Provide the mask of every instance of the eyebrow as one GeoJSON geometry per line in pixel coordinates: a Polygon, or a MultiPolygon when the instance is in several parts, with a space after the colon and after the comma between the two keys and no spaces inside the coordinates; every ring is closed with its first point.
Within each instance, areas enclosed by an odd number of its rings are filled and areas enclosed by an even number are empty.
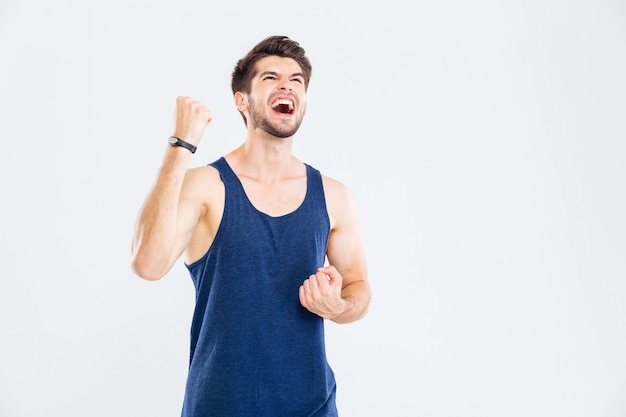
{"type": "MultiPolygon", "coordinates": [[[[261,77],[262,77],[266,75],[272,75],[276,76],[280,75],[277,72],[273,71],[264,71],[258,76],[261,77]]],[[[299,77],[305,79],[305,77],[303,73],[298,72],[290,75],[290,78],[299,77]]]]}

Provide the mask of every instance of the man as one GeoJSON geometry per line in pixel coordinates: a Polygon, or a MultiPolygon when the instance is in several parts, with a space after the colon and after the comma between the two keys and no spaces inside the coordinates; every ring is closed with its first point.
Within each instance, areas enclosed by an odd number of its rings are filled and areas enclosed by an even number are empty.
{"type": "Polygon", "coordinates": [[[371,295],[367,278],[365,257],[359,238],[354,205],[345,186],[292,156],[293,139],[304,117],[311,65],[298,43],[284,36],[272,36],[263,40],[236,64],[232,77],[234,101],[247,126],[247,137],[242,145],[210,165],[188,169],[188,162],[213,116],[204,105],[188,97],[179,97],[176,102],[175,127],[154,186],[139,213],[132,248],[132,267],[136,274],[147,280],[157,280],[165,275],[182,254],[196,288],[196,303],[192,325],[190,363],[182,414],[186,417],[212,416],[223,417],[268,416],[275,417],[336,416],[334,375],[326,360],[324,341],[324,318],[339,323],[353,322],[366,315],[371,295]]]}

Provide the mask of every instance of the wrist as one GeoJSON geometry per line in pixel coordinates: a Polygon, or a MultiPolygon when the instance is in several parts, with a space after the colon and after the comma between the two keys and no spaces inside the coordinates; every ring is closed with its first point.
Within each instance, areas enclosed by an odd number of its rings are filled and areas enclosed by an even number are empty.
{"type": "Polygon", "coordinates": [[[170,136],[168,139],[168,143],[173,147],[181,148],[185,149],[193,154],[194,153],[196,152],[197,147],[194,145],[176,136],[170,136]]]}

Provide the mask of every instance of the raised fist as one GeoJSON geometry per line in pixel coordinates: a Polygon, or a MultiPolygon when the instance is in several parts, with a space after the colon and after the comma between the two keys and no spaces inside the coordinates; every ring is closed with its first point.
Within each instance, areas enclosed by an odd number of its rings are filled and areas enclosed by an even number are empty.
{"type": "Polygon", "coordinates": [[[179,96],[176,101],[175,120],[175,128],[173,136],[197,146],[202,138],[205,129],[212,119],[212,114],[208,108],[198,101],[186,96],[179,96]]]}

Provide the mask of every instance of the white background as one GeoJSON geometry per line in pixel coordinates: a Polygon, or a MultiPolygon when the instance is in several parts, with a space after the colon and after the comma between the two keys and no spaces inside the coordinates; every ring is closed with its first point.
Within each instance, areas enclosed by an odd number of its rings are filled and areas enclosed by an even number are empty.
{"type": "Polygon", "coordinates": [[[0,211],[0,417],[166,417],[179,416],[186,371],[194,289],[181,260],[164,280],[151,284],[130,272],[130,244],[136,215],[154,179],[170,134],[175,97],[186,94],[205,102],[215,114],[191,166],[207,164],[241,143],[246,131],[230,94],[230,74],[236,61],[266,35],[287,35],[301,43],[313,63],[307,116],[296,138],[294,154],[351,188],[358,210],[374,295],[370,315],[354,325],[327,325],[328,356],[338,378],[338,404],[342,417],[424,416],[429,417],[619,417],[626,415],[626,4],[622,1],[419,1],[347,2],[323,0],[311,2],[112,0],[90,3],[66,0],[2,0],[0,7],[0,211]]]}

